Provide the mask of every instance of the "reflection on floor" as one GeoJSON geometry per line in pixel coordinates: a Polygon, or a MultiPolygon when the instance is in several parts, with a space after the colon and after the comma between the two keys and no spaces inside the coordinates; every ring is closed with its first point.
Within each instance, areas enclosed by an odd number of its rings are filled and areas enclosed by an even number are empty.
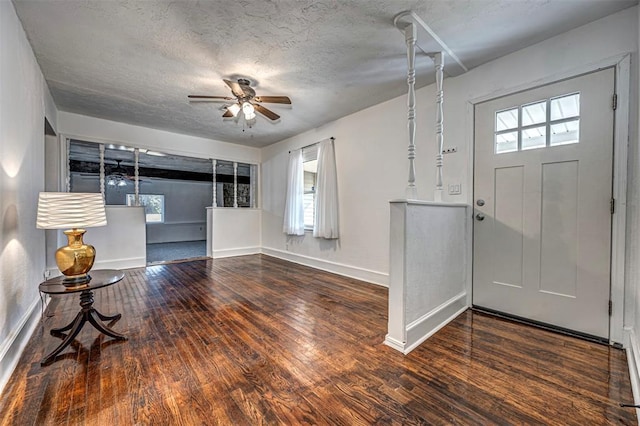
{"type": "Polygon", "coordinates": [[[152,263],[206,257],[206,240],[201,241],[190,241],[165,243],[147,244],[147,263],[152,263]]]}

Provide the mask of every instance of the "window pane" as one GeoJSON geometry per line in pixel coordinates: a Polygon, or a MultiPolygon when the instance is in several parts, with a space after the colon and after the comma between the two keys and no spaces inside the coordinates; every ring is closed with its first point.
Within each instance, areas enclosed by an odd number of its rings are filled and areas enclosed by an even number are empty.
{"type": "Polygon", "coordinates": [[[550,145],[553,146],[561,145],[579,143],[579,127],[580,119],[554,124],[551,125],[550,145]]]}
{"type": "Polygon", "coordinates": [[[532,149],[544,147],[546,146],[546,126],[536,127],[537,128],[526,129],[521,131],[522,143],[522,150],[532,149]]]}
{"type": "Polygon", "coordinates": [[[518,127],[518,108],[512,109],[496,113],[496,125],[495,123],[496,132],[509,129],[514,129],[518,127]]]}
{"type": "Polygon", "coordinates": [[[305,228],[313,228],[315,211],[315,193],[317,178],[317,151],[312,160],[303,162],[304,176],[304,197],[303,201],[304,209],[304,222],[305,228]]]}
{"type": "Polygon", "coordinates": [[[495,152],[499,154],[504,153],[517,151],[517,132],[511,132],[507,133],[499,134],[495,136],[495,152]]]}
{"type": "Polygon", "coordinates": [[[70,142],[69,152],[70,192],[88,192],[95,193],[100,192],[99,167],[99,145],[94,143],[85,142],[71,139],[70,142]]]}
{"type": "Polygon", "coordinates": [[[105,201],[107,205],[126,205],[125,194],[134,191],[134,169],[135,164],[133,148],[124,146],[109,144],[105,146],[105,201]]]}
{"type": "Polygon", "coordinates": [[[542,101],[536,103],[527,105],[522,107],[522,125],[525,126],[542,123],[546,122],[546,113],[547,101],[542,101]]]}
{"type": "Polygon", "coordinates": [[[557,120],[571,117],[575,117],[579,116],[580,107],[580,93],[570,95],[556,98],[551,100],[551,120],[557,120]]]}
{"type": "Polygon", "coordinates": [[[315,210],[314,212],[314,205],[315,193],[305,193],[303,198],[304,212],[304,224],[305,228],[313,228],[315,210]]]}
{"type": "Polygon", "coordinates": [[[251,165],[244,163],[238,163],[237,172],[238,190],[237,199],[238,207],[243,207],[247,208],[252,207],[251,198],[251,186],[253,183],[251,180],[251,165]]]}
{"type": "Polygon", "coordinates": [[[218,160],[216,169],[217,201],[217,207],[234,207],[234,174],[233,161],[218,160]]]}
{"type": "MultiPolygon", "coordinates": [[[[139,194],[140,206],[144,206],[145,209],[146,223],[160,223],[164,222],[164,195],[150,194],[139,194]]],[[[129,206],[135,206],[135,194],[130,194],[126,194],[126,204],[129,206]]]]}

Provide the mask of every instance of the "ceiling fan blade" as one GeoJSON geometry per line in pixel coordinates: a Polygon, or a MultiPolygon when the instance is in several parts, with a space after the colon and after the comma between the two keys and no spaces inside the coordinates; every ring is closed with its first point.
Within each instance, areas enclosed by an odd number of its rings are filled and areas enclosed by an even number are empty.
{"type": "Polygon", "coordinates": [[[258,96],[253,99],[257,102],[272,103],[287,104],[291,104],[291,101],[289,97],[285,96],[258,96]]]}
{"type": "Polygon", "coordinates": [[[281,117],[280,116],[274,112],[258,104],[254,104],[255,111],[256,111],[260,113],[266,117],[272,120],[277,120],[281,117]]]}
{"type": "Polygon", "coordinates": [[[244,92],[241,87],[238,83],[227,79],[223,79],[223,80],[230,88],[233,94],[237,97],[244,97],[244,92]]]}
{"type": "Polygon", "coordinates": [[[234,117],[233,113],[227,109],[223,115],[221,116],[224,118],[230,118],[234,117]]]}
{"type": "Polygon", "coordinates": [[[213,99],[230,100],[234,100],[234,98],[222,96],[218,96],[200,95],[188,95],[188,98],[193,99],[213,99]]]}

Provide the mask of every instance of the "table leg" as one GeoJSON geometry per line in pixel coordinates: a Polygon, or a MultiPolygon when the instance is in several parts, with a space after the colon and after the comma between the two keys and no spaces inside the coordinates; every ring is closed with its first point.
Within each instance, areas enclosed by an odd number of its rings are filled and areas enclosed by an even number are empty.
{"type": "Polygon", "coordinates": [[[80,305],[82,309],[71,323],[63,327],[51,329],[51,335],[59,334],[63,336],[63,340],[60,345],[42,360],[41,365],[46,365],[52,362],[58,354],[71,344],[82,328],[87,321],[102,333],[118,340],[127,340],[126,336],[116,332],[102,323],[100,320],[107,321],[120,320],[121,314],[110,316],[102,314],[93,308],[93,296],[91,291],[87,290],[82,292],[80,296],[80,305]],[[65,335],[63,332],[69,330],[69,334],[65,335]]]}
{"type": "Polygon", "coordinates": [[[63,327],[50,329],[52,330],[50,332],[51,334],[58,333],[62,333],[71,329],[73,326],[75,322],[75,319],[72,321],[67,325],[63,327]]]}
{"type": "MultiPolygon", "coordinates": [[[[83,312],[81,310],[77,315],[70,325],[72,327],[66,326],[61,329],[72,329],[66,336],[60,332],[65,337],[58,347],[57,347],[48,355],[42,360],[41,365],[46,365],[52,362],[57,355],[68,346],[69,346],[78,334],[87,320],[83,312]]],[[[58,329],[50,330],[52,334],[56,333],[58,329]]]]}
{"type": "MultiPolygon", "coordinates": [[[[88,321],[98,330],[103,333],[118,340],[127,340],[126,336],[123,335],[114,331],[95,318],[94,314],[99,314],[94,310],[88,314],[88,321]]],[[[116,315],[119,316],[120,314],[116,315]]]]}
{"type": "Polygon", "coordinates": [[[109,321],[118,320],[121,318],[121,314],[116,314],[111,316],[107,315],[105,315],[101,313],[95,309],[93,309],[93,310],[98,317],[103,321],[109,321]]]}

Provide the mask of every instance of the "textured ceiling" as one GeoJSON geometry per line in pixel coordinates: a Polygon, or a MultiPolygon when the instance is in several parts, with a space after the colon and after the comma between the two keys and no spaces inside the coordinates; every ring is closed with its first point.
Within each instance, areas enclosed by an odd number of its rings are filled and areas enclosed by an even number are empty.
{"type": "MultiPolygon", "coordinates": [[[[217,1],[81,0],[13,0],[58,108],[64,111],[252,146],[264,146],[332,121],[340,117],[403,94],[406,90],[406,56],[403,36],[393,25],[393,17],[403,10],[414,10],[469,68],[473,67],[636,4],[637,0],[386,0],[319,1],[299,0],[268,1],[258,0],[217,1]],[[283,118],[274,124],[260,116],[254,127],[243,132],[242,125],[221,119],[223,104],[187,102],[187,94],[230,95],[222,79],[239,77],[251,79],[258,95],[288,95],[292,100],[293,106],[269,106],[283,118]]],[[[431,60],[421,55],[417,61],[417,86],[423,86],[433,81],[431,60]]]]}

